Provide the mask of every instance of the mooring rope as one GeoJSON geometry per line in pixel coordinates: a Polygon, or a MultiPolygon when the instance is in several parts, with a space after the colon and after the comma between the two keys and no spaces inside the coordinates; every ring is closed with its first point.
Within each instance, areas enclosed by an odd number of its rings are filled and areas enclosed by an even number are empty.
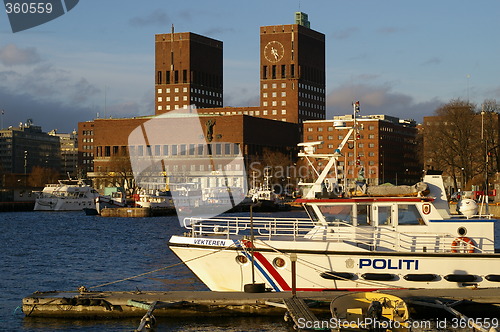
{"type": "Polygon", "coordinates": [[[164,270],[184,264],[198,259],[203,258],[230,248],[235,245],[234,243],[230,245],[230,246],[222,248],[216,251],[210,252],[206,254],[184,261],[164,267],[137,275],[114,281],[98,285],[87,288],[88,290],[102,287],[114,284],[133,279],[164,270]]]}

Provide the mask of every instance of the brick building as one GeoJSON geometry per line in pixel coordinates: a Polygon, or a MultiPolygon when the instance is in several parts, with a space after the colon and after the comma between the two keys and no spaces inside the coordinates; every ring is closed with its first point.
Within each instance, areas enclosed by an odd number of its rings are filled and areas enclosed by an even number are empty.
{"type": "MultiPolygon", "coordinates": [[[[342,151],[344,158],[339,158],[339,165],[342,169],[341,173],[349,179],[357,178],[362,167],[368,184],[380,184],[388,182],[395,184],[413,184],[419,181],[421,174],[421,167],[418,159],[417,146],[417,130],[416,123],[384,115],[370,115],[357,118],[357,122],[360,129],[356,140],[356,150],[351,139],[342,151]]],[[[317,153],[333,153],[348,133],[347,127],[353,126],[353,115],[335,116],[333,120],[309,121],[304,121],[304,142],[323,142],[315,148],[317,153]]]]}
{"type": "Polygon", "coordinates": [[[158,115],[175,109],[186,108],[193,103],[199,108],[223,107],[223,66],[222,62],[223,52],[223,42],[190,32],[172,33],[167,34],[159,34],[155,36],[155,70],[156,74],[155,85],[155,113],[158,115]]]}
{"type": "Polygon", "coordinates": [[[260,107],[223,107],[222,77],[223,73],[222,59],[223,55],[223,42],[192,33],[173,33],[156,35],[155,42],[156,48],[155,73],[155,114],[160,114],[194,105],[199,109],[208,109],[205,114],[242,114],[282,121],[297,123],[307,120],[324,119],[326,111],[325,100],[325,35],[311,29],[305,13],[297,13],[296,24],[288,25],[265,26],[260,28],[260,107]]]}
{"type": "MultiPolygon", "coordinates": [[[[151,143],[147,145],[130,144],[129,136],[136,128],[140,128],[148,121],[155,118],[152,116],[125,119],[100,119],[79,123],[79,130],[82,134],[79,138],[81,144],[87,145],[87,155],[81,156],[93,161],[84,163],[87,167],[87,175],[94,180],[95,189],[100,189],[110,184],[110,179],[117,173],[124,170],[117,169],[124,166],[117,163],[116,157],[127,155],[132,148],[135,153],[146,156],[148,151],[153,156],[165,159],[174,160],[180,165],[187,165],[186,174],[186,181],[190,181],[189,176],[196,177],[197,172],[206,172],[208,169],[199,169],[206,161],[207,151],[198,153],[198,146],[187,140],[171,138],[158,142],[158,138],[153,136],[148,138],[151,143]]],[[[210,138],[205,136],[204,140],[211,146],[211,158],[215,160],[214,171],[216,171],[218,161],[222,163],[240,153],[244,154],[246,167],[250,167],[249,163],[259,161],[254,157],[261,155],[265,149],[281,152],[291,157],[295,157],[297,152],[294,148],[300,140],[299,135],[298,124],[288,123],[243,115],[199,115],[200,125],[206,136],[210,125],[210,138]]],[[[168,126],[180,128],[187,130],[184,118],[164,119],[159,118],[154,121],[169,121],[168,126]]],[[[174,170],[167,168],[167,173],[174,170]]]]}
{"type": "Polygon", "coordinates": [[[261,111],[259,116],[291,122],[300,123],[306,120],[314,120],[325,119],[326,110],[325,97],[325,84],[326,80],[325,69],[325,35],[309,28],[309,21],[305,20],[299,15],[298,23],[291,25],[285,25],[265,26],[260,28],[260,103],[261,111]]]}

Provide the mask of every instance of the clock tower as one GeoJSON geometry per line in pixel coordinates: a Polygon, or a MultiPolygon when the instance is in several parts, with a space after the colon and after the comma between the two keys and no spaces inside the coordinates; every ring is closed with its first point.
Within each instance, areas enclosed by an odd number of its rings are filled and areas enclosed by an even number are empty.
{"type": "Polygon", "coordinates": [[[260,112],[257,116],[289,122],[300,123],[306,120],[320,120],[325,119],[326,108],[325,101],[325,35],[309,28],[309,22],[305,13],[296,13],[296,24],[286,25],[265,26],[260,28],[260,47],[261,51],[260,60],[260,112]]]}

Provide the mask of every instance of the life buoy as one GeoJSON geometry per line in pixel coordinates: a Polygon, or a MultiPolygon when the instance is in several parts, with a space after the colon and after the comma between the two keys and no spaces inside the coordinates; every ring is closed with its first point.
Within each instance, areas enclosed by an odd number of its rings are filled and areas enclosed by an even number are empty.
{"type": "Polygon", "coordinates": [[[460,251],[461,249],[466,253],[474,253],[475,251],[475,244],[473,240],[467,237],[457,237],[452,243],[451,247],[451,251],[452,253],[456,253],[460,251]]]}

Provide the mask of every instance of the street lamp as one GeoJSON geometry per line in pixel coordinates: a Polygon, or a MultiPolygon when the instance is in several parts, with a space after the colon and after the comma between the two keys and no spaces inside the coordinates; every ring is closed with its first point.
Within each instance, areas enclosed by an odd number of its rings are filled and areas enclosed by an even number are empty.
{"type": "Polygon", "coordinates": [[[24,177],[25,187],[27,187],[27,159],[28,151],[25,150],[24,153],[24,177]]]}

